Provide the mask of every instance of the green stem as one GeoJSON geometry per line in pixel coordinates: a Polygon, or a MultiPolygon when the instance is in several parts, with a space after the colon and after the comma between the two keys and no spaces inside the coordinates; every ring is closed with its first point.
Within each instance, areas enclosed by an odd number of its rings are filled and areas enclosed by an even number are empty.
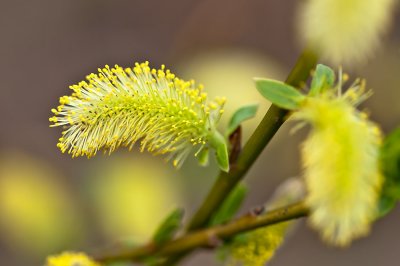
{"type": "MultiPolygon", "coordinates": [[[[266,146],[287,118],[288,111],[272,105],[257,128],[244,147],[236,163],[229,173],[221,172],[216,182],[203,203],[190,222],[187,230],[190,231],[206,226],[210,218],[230,192],[245,175],[266,146]]],[[[303,87],[310,74],[311,70],[314,68],[317,62],[317,57],[310,51],[306,50],[300,57],[285,82],[295,87],[303,87]]]]}
{"type": "MultiPolygon", "coordinates": [[[[240,154],[236,164],[232,165],[229,174],[221,171],[214,185],[204,201],[189,223],[187,230],[189,232],[206,226],[212,216],[218,209],[226,197],[242,179],[266,146],[287,118],[288,111],[272,105],[257,128],[244,147],[240,154]]],[[[311,72],[314,68],[317,62],[317,56],[311,51],[306,49],[300,56],[285,82],[290,85],[299,88],[303,87],[311,72]]],[[[174,265],[187,254],[182,253],[169,258],[163,265],[174,265]]]]}
{"type": "MultiPolygon", "coordinates": [[[[209,220],[221,205],[226,197],[244,176],[286,119],[288,112],[274,105],[272,105],[257,128],[244,147],[238,158],[237,162],[231,166],[230,172],[226,173],[221,171],[213,187],[203,203],[190,222],[187,228],[188,233],[181,238],[167,243],[161,247],[157,247],[151,244],[125,252],[120,251],[115,254],[100,256],[99,261],[110,261],[128,259],[140,259],[152,255],[157,254],[165,256],[171,255],[163,265],[174,265],[190,251],[196,247],[207,245],[210,240],[210,236],[217,236],[223,238],[258,227],[276,223],[303,216],[307,214],[307,210],[302,204],[282,210],[269,213],[264,216],[265,220],[257,218],[253,218],[245,217],[227,225],[208,229],[193,233],[190,232],[201,228],[207,225],[209,220]]],[[[286,80],[287,83],[295,87],[302,87],[308,78],[317,61],[317,57],[311,51],[305,51],[300,57],[286,80]]]]}
{"type": "Polygon", "coordinates": [[[153,256],[154,255],[164,257],[190,251],[196,248],[201,247],[215,248],[216,247],[212,242],[216,239],[224,240],[232,237],[238,234],[258,228],[263,227],[298,218],[303,217],[308,215],[309,211],[303,202],[300,202],[295,204],[277,209],[258,216],[251,214],[246,215],[225,225],[221,225],[202,230],[187,234],[181,237],[166,243],[160,246],[155,246],[150,244],[132,249],[123,251],[119,250],[113,254],[113,252],[96,257],[96,260],[103,263],[128,260],[131,261],[139,261],[149,256],[153,256]]]}

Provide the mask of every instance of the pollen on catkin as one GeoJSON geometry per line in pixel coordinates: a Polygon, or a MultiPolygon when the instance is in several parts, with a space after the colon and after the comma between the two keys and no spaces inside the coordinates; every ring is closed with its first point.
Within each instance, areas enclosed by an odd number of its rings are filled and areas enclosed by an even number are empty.
{"type": "MultiPolygon", "coordinates": [[[[296,221],[289,221],[264,227],[239,235],[230,242],[227,246],[227,251],[226,266],[233,266],[237,265],[248,266],[262,266],[269,262],[284,242],[288,234],[296,223],[296,221]]],[[[300,178],[291,178],[282,183],[275,192],[272,198],[266,205],[266,211],[276,209],[299,201],[304,195],[304,184],[300,178]]]]}
{"type": "Polygon", "coordinates": [[[79,253],[75,252],[64,252],[60,254],[53,256],[49,256],[47,259],[46,265],[44,266],[101,266],[101,265],[97,263],[90,258],[85,254],[80,252],[79,253]]]}
{"type": "Polygon", "coordinates": [[[273,257],[278,247],[281,245],[285,238],[285,234],[291,222],[283,222],[278,224],[258,229],[255,230],[235,240],[229,248],[229,257],[224,265],[229,266],[234,266],[238,265],[249,266],[262,266],[273,257]]]}
{"type": "Polygon", "coordinates": [[[304,42],[316,49],[326,58],[337,64],[361,62],[365,60],[374,50],[380,42],[381,36],[387,28],[391,19],[391,15],[395,0],[306,0],[300,9],[299,16],[299,24],[300,35],[304,42]]]}
{"type": "Polygon", "coordinates": [[[201,85],[196,86],[194,80],[186,81],[180,79],[163,66],[159,69],[151,69],[148,62],[134,64],[132,68],[123,68],[117,65],[112,68],[106,66],[98,70],[97,74],[91,74],[86,77],[86,81],[82,81],[75,85],[70,86],[73,92],[71,96],[64,96],[60,98],[60,105],[52,111],[55,115],[49,119],[56,126],[64,127],[58,146],[62,152],[68,152],[72,157],[81,156],[93,157],[100,149],[109,154],[121,146],[132,148],[136,142],[140,141],[142,151],[146,150],[154,154],[170,154],[167,158],[173,161],[174,166],[179,167],[190,152],[194,146],[203,147],[216,130],[216,124],[223,112],[224,98],[218,98],[208,103],[206,94],[201,85]]]}
{"type": "Polygon", "coordinates": [[[366,114],[357,110],[353,107],[361,102],[368,95],[364,92],[365,84],[357,81],[343,95],[340,88],[336,91],[331,90],[315,97],[309,97],[299,111],[294,114],[294,118],[310,123],[313,129],[302,146],[302,158],[304,170],[304,174],[308,192],[306,202],[311,209],[310,220],[311,225],[319,231],[326,242],[338,246],[346,246],[354,239],[366,235],[369,231],[371,222],[376,218],[377,202],[382,182],[382,177],[379,170],[378,161],[379,146],[381,142],[381,134],[379,129],[376,125],[369,121],[366,114]]]}

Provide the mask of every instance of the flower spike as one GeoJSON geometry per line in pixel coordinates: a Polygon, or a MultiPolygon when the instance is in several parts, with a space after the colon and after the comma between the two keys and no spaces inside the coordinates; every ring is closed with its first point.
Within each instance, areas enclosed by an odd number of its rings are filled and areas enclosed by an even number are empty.
{"type": "Polygon", "coordinates": [[[60,254],[55,256],[50,256],[47,258],[47,262],[45,266],[101,266],[101,265],[92,260],[92,259],[85,254],[80,252],[64,252],[60,254]]]}
{"type": "Polygon", "coordinates": [[[315,49],[324,57],[336,64],[348,64],[353,65],[356,63],[365,61],[380,44],[382,35],[386,32],[392,19],[392,14],[397,0],[304,0],[300,9],[298,23],[302,40],[308,45],[315,49]]]}
{"type": "Polygon", "coordinates": [[[54,123],[50,126],[61,126],[65,128],[57,145],[62,152],[68,152],[73,157],[82,156],[93,157],[100,149],[109,154],[121,146],[132,148],[136,142],[140,140],[141,151],[146,150],[154,154],[170,154],[167,158],[172,160],[174,166],[180,167],[194,145],[201,149],[208,145],[218,150],[217,144],[223,147],[223,143],[210,142],[220,136],[215,127],[223,112],[224,98],[218,98],[214,101],[208,102],[206,94],[201,85],[196,86],[193,80],[187,81],[178,78],[162,65],[161,69],[151,69],[148,62],[137,64],[132,68],[123,68],[117,65],[113,68],[106,66],[98,70],[98,74],[89,74],[85,80],[69,87],[73,90],[72,96],[64,96],[60,98],[60,105],[51,111],[56,115],[48,119],[54,123]]]}
{"type": "Polygon", "coordinates": [[[370,226],[376,215],[378,198],[382,182],[382,176],[379,169],[379,148],[381,141],[381,133],[379,128],[367,118],[365,113],[359,111],[354,108],[370,94],[365,91],[365,82],[356,80],[346,92],[342,93],[341,82],[341,74],[339,73],[339,83],[336,87],[325,90],[317,95],[307,97],[302,107],[294,114],[294,118],[311,124],[312,130],[309,136],[302,146],[302,158],[308,193],[306,201],[311,210],[310,221],[312,226],[317,229],[328,243],[338,246],[346,246],[354,239],[365,235],[369,232],[370,226]]]}

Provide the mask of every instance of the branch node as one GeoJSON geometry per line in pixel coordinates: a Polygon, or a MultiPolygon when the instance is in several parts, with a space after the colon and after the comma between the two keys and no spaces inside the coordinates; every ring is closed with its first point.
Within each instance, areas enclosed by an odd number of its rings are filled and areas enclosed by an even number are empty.
{"type": "Polygon", "coordinates": [[[208,240],[207,247],[214,249],[222,246],[224,242],[221,238],[219,238],[213,231],[212,233],[208,234],[208,240]]]}
{"type": "Polygon", "coordinates": [[[265,208],[264,206],[258,206],[256,207],[255,207],[249,212],[251,216],[256,217],[260,215],[264,212],[265,208]]]}

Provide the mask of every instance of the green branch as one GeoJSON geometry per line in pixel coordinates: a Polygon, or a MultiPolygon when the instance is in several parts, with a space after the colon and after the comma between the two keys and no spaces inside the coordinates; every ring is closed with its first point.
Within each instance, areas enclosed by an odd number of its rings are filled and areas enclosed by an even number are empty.
{"type": "MultiPolygon", "coordinates": [[[[236,163],[232,165],[229,174],[221,171],[214,185],[204,201],[189,223],[187,230],[189,232],[207,226],[211,217],[218,209],[226,197],[243,178],[250,168],[281,126],[287,120],[288,111],[278,107],[272,104],[263,119],[242,150],[236,163]]],[[[300,56],[285,82],[290,85],[299,88],[304,86],[311,72],[317,64],[317,57],[311,50],[305,50],[300,56]]],[[[170,258],[164,265],[175,265],[185,254],[179,254],[170,258]]]]}
{"type": "Polygon", "coordinates": [[[112,252],[95,257],[96,260],[103,263],[128,260],[129,261],[140,261],[150,256],[156,256],[165,257],[190,251],[196,248],[202,247],[209,248],[215,248],[216,246],[212,241],[218,239],[223,240],[231,238],[236,235],[245,232],[258,228],[263,227],[298,218],[303,217],[308,215],[309,211],[303,202],[295,204],[277,209],[260,215],[248,214],[238,219],[226,224],[205,229],[188,234],[159,246],[153,244],[149,244],[140,247],[112,252]]]}
{"type": "MultiPolygon", "coordinates": [[[[188,227],[188,231],[194,230],[206,226],[211,216],[218,208],[229,193],[245,175],[272,138],[287,118],[288,111],[282,109],[274,105],[272,105],[257,128],[244,147],[236,163],[232,165],[230,173],[221,172],[216,182],[203,203],[190,222],[188,227]]],[[[298,60],[295,66],[287,78],[286,83],[298,88],[303,86],[317,62],[317,58],[311,51],[305,51],[298,60]]]]}
{"type": "MultiPolygon", "coordinates": [[[[197,247],[205,246],[209,245],[210,237],[218,237],[223,239],[245,231],[259,227],[277,223],[306,215],[308,211],[302,204],[292,206],[268,213],[259,217],[255,217],[247,216],[226,225],[214,227],[193,233],[190,232],[207,226],[211,217],[218,209],[222,204],[226,197],[243,178],[263,150],[287,118],[288,112],[274,105],[272,105],[257,128],[244,147],[237,160],[231,167],[230,173],[226,173],[221,171],[213,187],[202,204],[189,223],[187,230],[188,233],[182,237],[161,246],[157,246],[150,244],[130,250],[122,251],[120,250],[113,254],[103,255],[98,257],[98,261],[111,261],[128,259],[131,260],[139,260],[152,255],[158,255],[167,256],[171,255],[163,265],[175,265],[186,253],[197,247]]],[[[300,57],[285,82],[295,87],[302,87],[308,78],[317,61],[317,57],[311,51],[305,51],[300,57]]]]}

